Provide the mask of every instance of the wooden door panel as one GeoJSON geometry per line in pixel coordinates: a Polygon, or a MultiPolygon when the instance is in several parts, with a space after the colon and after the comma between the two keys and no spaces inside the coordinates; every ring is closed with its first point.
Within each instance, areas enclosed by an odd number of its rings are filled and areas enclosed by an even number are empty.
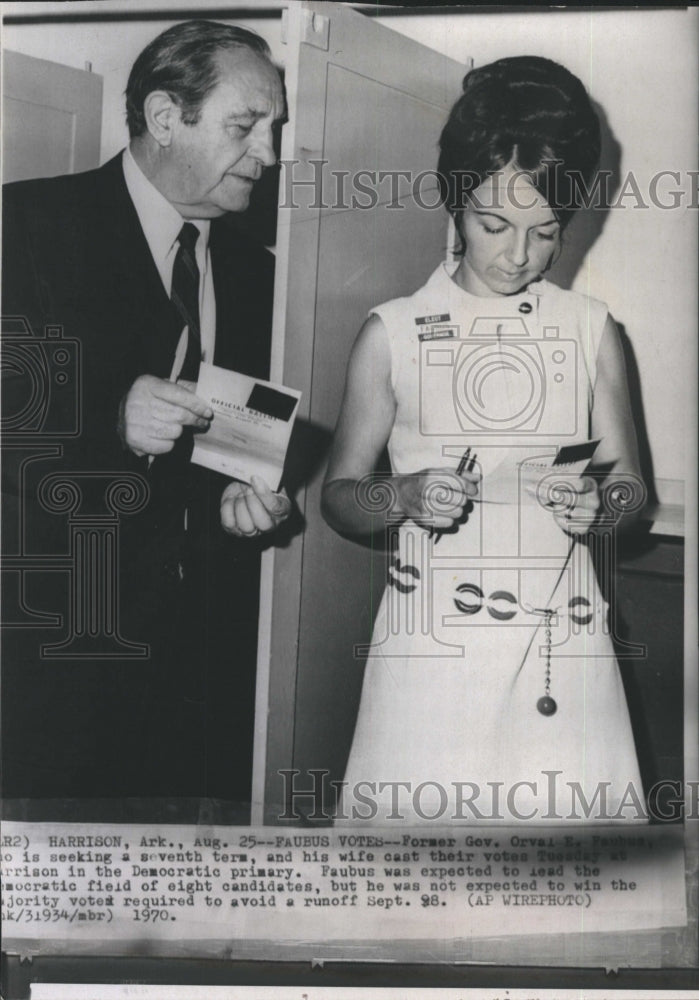
{"type": "Polygon", "coordinates": [[[459,88],[465,68],[353,11],[332,4],[310,3],[290,7],[287,23],[288,60],[286,70],[290,123],[285,129],[282,153],[288,179],[291,160],[295,178],[318,178],[318,161],[323,161],[323,188],[282,185],[282,206],[279,212],[275,301],[275,375],[303,392],[301,415],[316,432],[315,472],[296,498],[305,518],[305,529],[287,547],[268,554],[264,575],[258,690],[258,729],[255,788],[260,789],[262,761],[266,774],[266,822],[275,822],[284,789],[277,770],[292,767],[301,769],[300,784],[308,783],[307,770],[326,767],[334,778],[341,779],[353,731],[362,677],[362,663],[354,657],[354,645],[368,642],[384,583],[384,552],[337,536],[321,519],[319,502],[327,450],[339,411],[348,356],[358,330],[372,306],[417,288],[445,255],[448,229],[445,210],[422,208],[418,201],[436,202],[436,179],[426,175],[415,200],[409,178],[396,186],[365,175],[362,182],[371,192],[364,195],[351,183],[358,171],[409,171],[412,177],[436,169],[438,136],[459,88]],[[345,200],[337,199],[337,171],[344,172],[345,200]]]}
{"type": "Polygon", "coordinates": [[[4,51],[3,56],[3,182],[37,178],[87,170],[99,166],[102,110],[102,79],[99,75],[11,51],[4,51]]]}
{"type": "Polygon", "coordinates": [[[54,176],[71,172],[72,165],[75,124],[75,116],[72,112],[55,109],[8,97],[4,105],[4,126],[8,140],[8,147],[5,152],[8,172],[18,180],[19,164],[30,165],[29,172],[24,171],[25,177],[54,176]]]}

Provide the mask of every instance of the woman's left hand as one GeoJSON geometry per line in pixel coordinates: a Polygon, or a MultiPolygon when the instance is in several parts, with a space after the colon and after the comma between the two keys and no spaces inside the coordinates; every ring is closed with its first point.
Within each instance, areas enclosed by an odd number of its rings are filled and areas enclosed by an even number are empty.
{"type": "Polygon", "coordinates": [[[553,508],[554,517],[558,525],[567,533],[571,535],[582,535],[588,532],[597,518],[600,506],[600,494],[596,480],[589,476],[583,476],[574,482],[566,483],[565,498],[560,504],[556,504],[553,508]]]}

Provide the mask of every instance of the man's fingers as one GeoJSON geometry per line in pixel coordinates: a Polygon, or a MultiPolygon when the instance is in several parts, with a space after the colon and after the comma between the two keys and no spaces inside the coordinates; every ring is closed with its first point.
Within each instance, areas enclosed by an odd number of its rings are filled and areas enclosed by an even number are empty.
{"type": "Polygon", "coordinates": [[[193,390],[194,383],[179,384],[151,375],[142,375],[137,378],[119,405],[119,433],[123,442],[136,456],[163,454],[172,450],[175,440],[181,436],[184,426],[206,430],[214,414],[208,403],[196,396],[193,390]]]}
{"type": "Polygon", "coordinates": [[[236,535],[242,534],[239,529],[236,510],[236,503],[244,494],[248,488],[245,484],[236,481],[229,484],[224,491],[220,504],[221,524],[225,530],[236,535]]]}
{"type": "Polygon", "coordinates": [[[236,522],[235,513],[234,500],[223,502],[220,509],[221,517],[221,524],[224,530],[230,533],[237,535],[240,533],[236,522]]]}
{"type": "Polygon", "coordinates": [[[257,533],[257,528],[253,521],[248,505],[248,496],[244,494],[237,496],[234,503],[235,507],[235,519],[237,527],[240,533],[244,535],[252,535],[257,533]]]}
{"type": "Polygon", "coordinates": [[[253,526],[256,531],[265,532],[272,530],[275,526],[274,520],[258,496],[254,492],[245,496],[245,503],[253,526]]]}
{"type": "Polygon", "coordinates": [[[151,395],[156,399],[172,404],[206,419],[213,419],[213,412],[208,403],[198,397],[192,390],[181,384],[160,379],[156,379],[148,383],[151,395]]]}
{"type": "Polygon", "coordinates": [[[235,532],[236,528],[234,509],[234,498],[224,496],[220,505],[220,512],[221,524],[224,529],[229,532],[235,532]]]}
{"type": "Polygon", "coordinates": [[[289,513],[291,507],[291,503],[284,487],[277,493],[273,492],[265,481],[265,480],[258,476],[252,476],[251,483],[256,497],[265,511],[275,519],[284,516],[289,513]]]}
{"type": "Polygon", "coordinates": [[[183,428],[182,424],[174,422],[167,422],[159,420],[153,420],[146,430],[150,437],[160,440],[168,440],[175,441],[183,434],[183,428]]]}
{"type": "Polygon", "coordinates": [[[237,496],[246,491],[247,487],[244,483],[234,480],[227,485],[222,495],[222,503],[226,501],[233,501],[237,496]]]}
{"type": "Polygon", "coordinates": [[[175,423],[183,425],[205,428],[209,426],[210,421],[194,412],[181,406],[167,402],[158,399],[154,399],[150,407],[150,415],[154,418],[165,423],[175,423]]]}
{"type": "Polygon", "coordinates": [[[236,482],[229,484],[224,491],[221,502],[221,523],[225,530],[238,536],[251,537],[274,530],[277,526],[289,513],[291,504],[284,490],[277,494],[273,493],[261,477],[253,477],[253,485],[236,482]]]}
{"type": "Polygon", "coordinates": [[[157,439],[150,436],[141,446],[141,454],[145,454],[154,456],[168,453],[174,448],[174,440],[168,439],[157,439]]]}
{"type": "Polygon", "coordinates": [[[210,420],[194,411],[170,404],[167,404],[167,408],[160,409],[153,414],[161,420],[187,426],[206,427],[210,426],[210,420]]]}

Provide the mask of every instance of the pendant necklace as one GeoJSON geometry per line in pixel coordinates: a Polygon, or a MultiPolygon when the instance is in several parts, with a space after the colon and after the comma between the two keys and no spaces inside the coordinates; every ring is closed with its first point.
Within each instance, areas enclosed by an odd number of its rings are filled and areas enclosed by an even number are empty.
{"type": "Polygon", "coordinates": [[[544,624],[545,656],[545,693],[537,702],[537,708],[540,713],[545,716],[552,716],[557,710],[557,702],[550,696],[551,678],[551,655],[552,641],[551,643],[552,630],[551,630],[553,618],[556,613],[554,609],[547,608],[543,610],[545,615],[544,624]]]}

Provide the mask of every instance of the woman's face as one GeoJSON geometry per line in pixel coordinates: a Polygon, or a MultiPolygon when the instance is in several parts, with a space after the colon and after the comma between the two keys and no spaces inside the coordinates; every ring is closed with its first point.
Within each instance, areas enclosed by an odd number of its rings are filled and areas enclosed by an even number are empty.
{"type": "Polygon", "coordinates": [[[468,292],[482,296],[515,294],[542,274],[559,246],[560,227],[549,204],[526,176],[511,166],[487,178],[472,194],[470,204],[462,211],[461,224],[466,250],[455,276],[456,281],[468,292]]]}

